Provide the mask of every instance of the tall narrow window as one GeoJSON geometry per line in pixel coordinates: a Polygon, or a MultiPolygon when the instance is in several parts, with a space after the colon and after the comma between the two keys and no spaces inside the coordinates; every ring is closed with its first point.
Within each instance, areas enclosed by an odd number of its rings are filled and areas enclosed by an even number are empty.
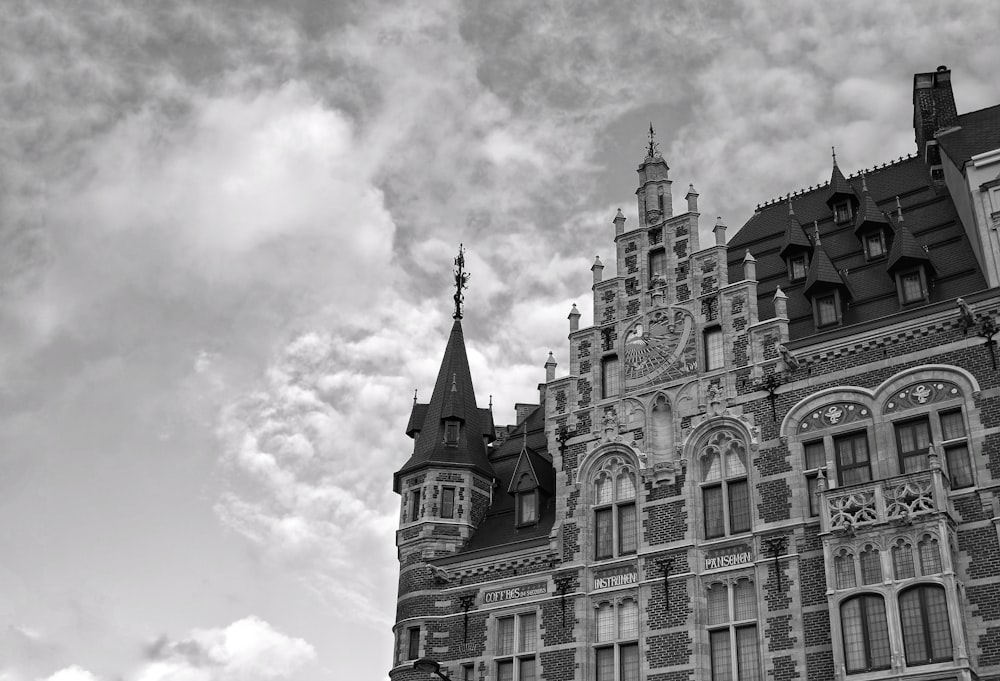
{"type": "Polygon", "coordinates": [[[666,271],[666,258],[665,251],[661,248],[649,252],[649,274],[651,283],[659,283],[665,281],[666,271]]]}
{"type": "Polygon", "coordinates": [[[819,515],[820,503],[818,486],[820,469],[826,466],[826,457],[824,444],[822,440],[812,441],[803,445],[805,475],[807,484],[808,504],[809,515],[813,517],[819,515]]]}
{"type": "Polygon", "coordinates": [[[885,255],[885,247],[883,233],[879,231],[873,233],[867,234],[864,239],[865,250],[867,259],[871,260],[880,258],[885,255]]]}
{"type": "Polygon", "coordinates": [[[453,446],[458,444],[459,442],[460,425],[458,421],[452,421],[450,420],[445,422],[445,444],[453,446]]]}
{"type": "Polygon", "coordinates": [[[796,281],[807,278],[807,260],[805,254],[795,256],[790,257],[788,262],[789,274],[790,281],[796,281]]]}
{"type": "Polygon", "coordinates": [[[408,631],[407,659],[413,660],[414,659],[419,659],[420,627],[410,627],[408,631]]]}
{"type": "Polygon", "coordinates": [[[475,665],[471,664],[465,664],[462,668],[462,681],[475,681],[475,665]]]}
{"type": "Polygon", "coordinates": [[[836,324],[838,322],[837,303],[837,298],[835,292],[828,295],[815,297],[816,315],[816,322],[819,327],[836,324]]]}
{"type": "Polygon", "coordinates": [[[538,522],[538,495],[537,490],[517,493],[517,522],[518,526],[532,525],[538,522]]]}
{"type": "Polygon", "coordinates": [[[712,681],[758,681],[762,678],[760,666],[760,651],[756,625],[757,613],[756,592],[750,579],[739,579],[730,587],[724,584],[713,584],[708,588],[709,630],[712,681]]]}
{"type": "Polygon", "coordinates": [[[860,562],[862,581],[863,585],[875,584],[882,581],[882,573],[879,549],[869,546],[860,553],[860,562]]]}
{"type": "Polygon", "coordinates": [[[835,437],[833,441],[837,460],[838,477],[841,486],[851,485],[872,480],[868,447],[867,431],[859,431],[835,437]]]}
{"type": "Polygon", "coordinates": [[[455,487],[443,487],[441,494],[441,518],[450,519],[454,518],[455,498],[455,487]]]}
{"type": "Polygon", "coordinates": [[[836,578],[836,589],[852,588],[856,586],[856,574],[854,556],[845,550],[835,557],[834,562],[836,578]]]}
{"type": "Polygon", "coordinates": [[[915,576],[912,545],[904,541],[899,541],[892,549],[893,568],[896,580],[908,579],[915,576]]]}
{"type": "Polygon", "coordinates": [[[898,424],[895,426],[901,473],[907,473],[926,470],[928,465],[928,450],[930,446],[930,425],[927,416],[898,424]]]}
{"type": "Polygon", "coordinates": [[[845,600],[840,606],[845,663],[848,674],[889,668],[891,663],[891,650],[884,598],[874,594],[864,594],[845,600]]]}
{"type": "Polygon", "coordinates": [[[536,681],[537,619],[534,611],[513,616],[497,618],[496,655],[495,659],[498,681],[536,681]]]}
{"type": "Polygon", "coordinates": [[[639,681],[640,671],[638,643],[639,617],[638,604],[633,598],[627,598],[616,605],[611,603],[603,603],[598,606],[596,619],[595,674],[597,681],[639,681]]]}
{"type": "Polygon", "coordinates": [[[921,574],[925,576],[938,574],[942,571],[941,556],[937,541],[933,537],[925,536],[918,544],[921,569],[921,574]]]}
{"type": "Polygon", "coordinates": [[[952,489],[968,487],[974,484],[971,461],[967,442],[965,425],[962,411],[960,409],[940,413],[940,423],[947,469],[952,489]]]}
{"type": "Polygon", "coordinates": [[[724,364],[724,358],[723,335],[721,328],[716,327],[705,330],[704,335],[706,370],[709,371],[722,368],[724,364]]]}
{"type": "Polygon", "coordinates": [[[700,453],[702,473],[702,490],[705,535],[707,539],[750,531],[751,527],[749,488],[747,478],[747,455],[744,443],[730,431],[720,431],[713,434],[700,453]]]}
{"type": "Polygon", "coordinates": [[[638,539],[636,505],[636,487],[634,471],[617,457],[611,457],[601,468],[594,479],[594,521],[595,559],[602,559],[622,555],[634,554],[637,550],[638,539]]]}
{"type": "Polygon", "coordinates": [[[612,355],[602,359],[602,397],[607,398],[619,395],[620,391],[620,374],[619,361],[617,356],[612,355]]]}
{"type": "Polygon", "coordinates": [[[419,512],[421,500],[421,491],[419,488],[410,491],[409,517],[409,521],[412,522],[416,521],[419,517],[419,512]]]}
{"type": "Polygon", "coordinates": [[[897,281],[900,297],[903,304],[907,304],[921,301],[925,299],[922,282],[921,269],[916,269],[918,270],[897,274],[897,281]]]}
{"type": "Polygon", "coordinates": [[[905,653],[907,665],[917,665],[952,660],[952,643],[945,592],[943,587],[932,585],[918,585],[901,593],[899,597],[900,622],[902,627],[905,653]]]}

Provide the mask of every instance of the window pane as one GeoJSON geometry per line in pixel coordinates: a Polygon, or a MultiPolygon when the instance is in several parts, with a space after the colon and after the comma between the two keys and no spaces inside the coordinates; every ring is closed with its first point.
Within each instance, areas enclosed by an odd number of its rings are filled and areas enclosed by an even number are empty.
{"type": "Polygon", "coordinates": [[[475,667],[472,665],[464,665],[463,668],[463,681],[474,681],[475,675],[475,667]]]}
{"type": "Polygon", "coordinates": [[[950,481],[953,489],[968,487],[973,485],[972,469],[968,447],[964,445],[953,446],[946,449],[945,454],[950,481]]]}
{"type": "Polygon", "coordinates": [[[808,507],[810,516],[818,516],[820,507],[819,484],[819,477],[814,474],[807,476],[808,507]]]}
{"type": "Polygon", "coordinates": [[[880,232],[866,236],[866,242],[868,249],[868,257],[873,258],[883,255],[883,246],[880,232]]]}
{"type": "Polygon", "coordinates": [[[412,522],[417,520],[419,516],[419,508],[421,500],[421,491],[418,489],[410,492],[410,513],[409,520],[412,522]]]}
{"type": "Polygon", "coordinates": [[[442,489],[441,516],[443,518],[454,518],[454,507],[455,489],[450,487],[446,487],[442,489]]]}
{"type": "Polygon", "coordinates": [[[745,454],[741,447],[735,452],[731,451],[727,453],[725,457],[726,469],[726,478],[738,477],[742,477],[746,476],[746,469],[745,462],[743,458],[745,454]]]}
{"type": "Polygon", "coordinates": [[[603,375],[602,385],[603,395],[604,398],[615,396],[619,394],[619,362],[617,357],[609,357],[604,359],[602,363],[603,375]]]}
{"type": "Polygon", "coordinates": [[[498,681],[513,681],[513,661],[509,660],[508,661],[498,662],[497,665],[497,675],[498,681]]]}
{"type": "Polygon", "coordinates": [[[760,673],[759,650],[756,625],[740,627],[736,629],[738,677],[739,681],[758,681],[761,677],[760,673]]]}
{"type": "Polygon", "coordinates": [[[841,485],[850,485],[872,480],[868,452],[867,433],[863,431],[858,433],[854,433],[836,438],[834,442],[841,485]]]}
{"type": "Polygon", "coordinates": [[[840,555],[835,558],[835,564],[837,587],[839,589],[854,587],[856,583],[854,560],[852,555],[840,555]]]}
{"type": "Polygon", "coordinates": [[[913,272],[900,275],[900,280],[903,302],[914,302],[922,299],[923,297],[919,272],[913,272]]]}
{"type": "Polygon", "coordinates": [[[895,577],[897,580],[911,578],[915,576],[912,547],[904,544],[893,547],[892,553],[895,577]]]}
{"type": "Polygon", "coordinates": [[[712,482],[722,479],[722,467],[721,456],[717,451],[707,457],[702,459],[702,478],[703,482],[712,482]]]}
{"type": "Polygon", "coordinates": [[[844,647],[845,664],[848,672],[863,671],[867,666],[864,631],[862,621],[862,612],[860,598],[853,598],[841,604],[841,613],[842,635],[844,647]]]}
{"type": "Polygon", "coordinates": [[[612,501],[612,488],[611,479],[609,475],[605,473],[601,473],[595,481],[595,504],[600,505],[607,504],[612,501]]]}
{"type": "Polygon", "coordinates": [[[925,418],[917,421],[912,421],[896,425],[897,440],[901,465],[904,473],[914,472],[927,469],[928,465],[927,455],[930,444],[930,434],[929,421],[925,418]]]}
{"type": "Polygon", "coordinates": [[[755,619],[757,615],[757,605],[756,592],[751,582],[745,578],[737,582],[734,587],[734,619],[738,621],[755,619]]]}
{"type": "Polygon", "coordinates": [[[639,681],[640,676],[638,644],[626,644],[619,647],[621,674],[621,681],[639,681]]]}
{"type": "Polygon", "coordinates": [[[961,410],[951,411],[940,415],[943,440],[949,440],[964,437],[965,433],[964,423],[961,410]]]}
{"type": "Polygon", "coordinates": [[[705,519],[704,517],[706,538],[720,537],[725,534],[723,499],[721,485],[710,486],[703,488],[703,496],[705,519]]]}
{"type": "Polygon", "coordinates": [[[824,325],[836,323],[837,319],[835,296],[825,296],[827,297],[818,298],[816,302],[817,306],[819,321],[819,325],[824,325]]]}
{"type": "Polygon", "coordinates": [[[712,681],[732,681],[732,675],[729,631],[726,630],[710,632],[711,662],[712,681]]]}
{"type": "Polygon", "coordinates": [[[595,538],[596,548],[595,557],[599,559],[613,556],[613,548],[612,509],[608,508],[595,511],[595,538]]]}
{"type": "Polygon", "coordinates": [[[666,256],[664,250],[658,250],[650,253],[650,277],[658,275],[665,275],[666,269],[666,256]]]}
{"type": "Polygon", "coordinates": [[[506,617],[497,620],[497,655],[511,655],[514,651],[514,617],[506,617]]]}
{"type": "Polygon", "coordinates": [[[614,640],[615,636],[614,629],[614,613],[612,605],[607,603],[603,603],[598,607],[596,623],[598,641],[609,641],[614,640]]]}
{"type": "Polygon", "coordinates": [[[419,644],[420,628],[410,628],[408,634],[409,634],[408,645],[408,659],[419,659],[419,644]]]}
{"type": "Polygon", "coordinates": [[[731,532],[736,533],[749,531],[751,522],[750,509],[749,488],[746,480],[727,483],[729,495],[729,506],[730,524],[731,532]]]}
{"type": "Polygon", "coordinates": [[[625,501],[635,498],[635,485],[633,476],[630,473],[622,471],[617,478],[617,484],[616,495],[618,501],[625,501]]]}
{"type": "Polygon", "coordinates": [[[713,584],[707,591],[708,617],[709,624],[717,624],[724,623],[729,621],[729,615],[727,587],[722,584],[713,584]]]}
{"type": "Polygon", "coordinates": [[[919,542],[919,550],[921,569],[922,575],[931,575],[941,572],[941,560],[937,542],[932,539],[927,539],[919,542]]]}
{"type": "Polygon", "coordinates": [[[952,660],[952,646],[946,598],[944,588],[928,586],[922,588],[928,631],[928,638],[930,643],[931,657],[933,661],[952,660]]]}
{"type": "Polygon", "coordinates": [[[519,677],[518,681],[536,681],[535,666],[535,660],[534,656],[529,658],[523,658],[519,660],[519,677]]]}
{"type": "Polygon", "coordinates": [[[533,652],[536,648],[537,629],[536,622],[536,615],[532,613],[520,615],[520,626],[518,652],[533,652]]]}
{"type": "Polygon", "coordinates": [[[805,458],[805,469],[810,470],[820,468],[826,465],[826,459],[824,443],[821,440],[807,443],[803,446],[805,458]]]}
{"type": "Polygon", "coordinates": [[[723,340],[722,330],[716,329],[705,331],[704,338],[705,344],[706,366],[706,370],[714,370],[722,367],[724,363],[723,340]]]}
{"type": "Polygon", "coordinates": [[[791,278],[794,280],[805,278],[807,273],[805,263],[805,257],[795,257],[790,260],[791,274],[791,278]]]}
{"type": "Polygon", "coordinates": [[[620,618],[618,639],[630,639],[638,637],[639,612],[637,602],[633,600],[626,600],[619,605],[619,614],[620,618]]]}
{"type": "Polygon", "coordinates": [[[879,553],[877,549],[870,549],[860,553],[860,563],[862,575],[862,583],[866,585],[876,583],[882,581],[882,573],[879,553]]]}
{"type": "Polygon", "coordinates": [[[537,503],[536,505],[537,496],[535,492],[527,492],[518,494],[519,506],[519,523],[532,523],[537,521],[537,503]]]}
{"type": "Polygon", "coordinates": [[[614,681],[614,649],[610,647],[606,648],[600,648],[596,650],[596,677],[597,681],[614,681]]]}
{"type": "Polygon", "coordinates": [[[619,536],[619,553],[624,554],[635,553],[637,549],[637,534],[636,509],[634,504],[627,504],[618,506],[619,536]]]}
{"type": "Polygon", "coordinates": [[[884,600],[878,596],[862,596],[866,613],[867,634],[870,654],[870,666],[874,669],[886,668],[890,666],[891,653],[884,600]]]}

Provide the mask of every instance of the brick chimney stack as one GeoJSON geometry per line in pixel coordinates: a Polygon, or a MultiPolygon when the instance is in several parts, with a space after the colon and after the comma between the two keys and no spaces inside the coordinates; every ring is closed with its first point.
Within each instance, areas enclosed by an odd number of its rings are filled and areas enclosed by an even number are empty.
{"type": "Polygon", "coordinates": [[[945,66],[939,66],[935,72],[914,74],[913,91],[913,124],[918,152],[923,155],[928,163],[935,165],[939,163],[939,151],[935,148],[928,149],[928,143],[933,142],[938,131],[958,125],[958,115],[951,83],[951,71],[945,66]]]}

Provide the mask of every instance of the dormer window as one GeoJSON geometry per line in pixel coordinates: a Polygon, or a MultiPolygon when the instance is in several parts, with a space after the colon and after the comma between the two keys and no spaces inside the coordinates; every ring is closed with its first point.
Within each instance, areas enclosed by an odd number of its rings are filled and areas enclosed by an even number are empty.
{"type": "Polygon", "coordinates": [[[914,303],[926,301],[927,297],[927,289],[923,266],[913,269],[896,273],[896,282],[899,299],[901,305],[906,305],[914,303]]]}
{"type": "Polygon", "coordinates": [[[445,424],[445,445],[455,446],[458,445],[459,441],[460,423],[457,421],[448,420],[445,424]]]}
{"type": "Polygon", "coordinates": [[[873,260],[883,258],[886,254],[885,242],[883,232],[881,230],[865,235],[863,240],[866,260],[873,260]]]}
{"type": "Polygon", "coordinates": [[[806,278],[808,269],[807,255],[802,254],[788,258],[788,274],[791,281],[798,281],[806,278]]]}
{"type": "Polygon", "coordinates": [[[843,200],[833,205],[834,219],[837,224],[841,224],[851,221],[853,215],[851,203],[849,200],[843,200]]]}
{"type": "Polygon", "coordinates": [[[827,294],[817,296],[813,298],[814,316],[814,320],[817,327],[822,327],[834,325],[840,323],[840,300],[839,291],[835,290],[827,294]]]}
{"type": "Polygon", "coordinates": [[[536,489],[517,493],[517,517],[516,521],[518,527],[537,524],[538,520],[538,491],[536,489]]]}

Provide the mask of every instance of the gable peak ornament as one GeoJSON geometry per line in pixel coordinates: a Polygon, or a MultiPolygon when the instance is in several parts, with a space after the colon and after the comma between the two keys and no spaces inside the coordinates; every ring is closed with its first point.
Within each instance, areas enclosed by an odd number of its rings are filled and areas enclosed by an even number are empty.
{"type": "Polygon", "coordinates": [[[453,316],[454,320],[459,320],[463,318],[463,311],[462,307],[464,302],[463,290],[467,289],[467,283],[471,275],[464,271],[465,260],[464,256],[465,250],[463,244],[460,243],[458,255],[454,259],[454,278],[456,290],[454,295],[455,309],[453,316]]]}

